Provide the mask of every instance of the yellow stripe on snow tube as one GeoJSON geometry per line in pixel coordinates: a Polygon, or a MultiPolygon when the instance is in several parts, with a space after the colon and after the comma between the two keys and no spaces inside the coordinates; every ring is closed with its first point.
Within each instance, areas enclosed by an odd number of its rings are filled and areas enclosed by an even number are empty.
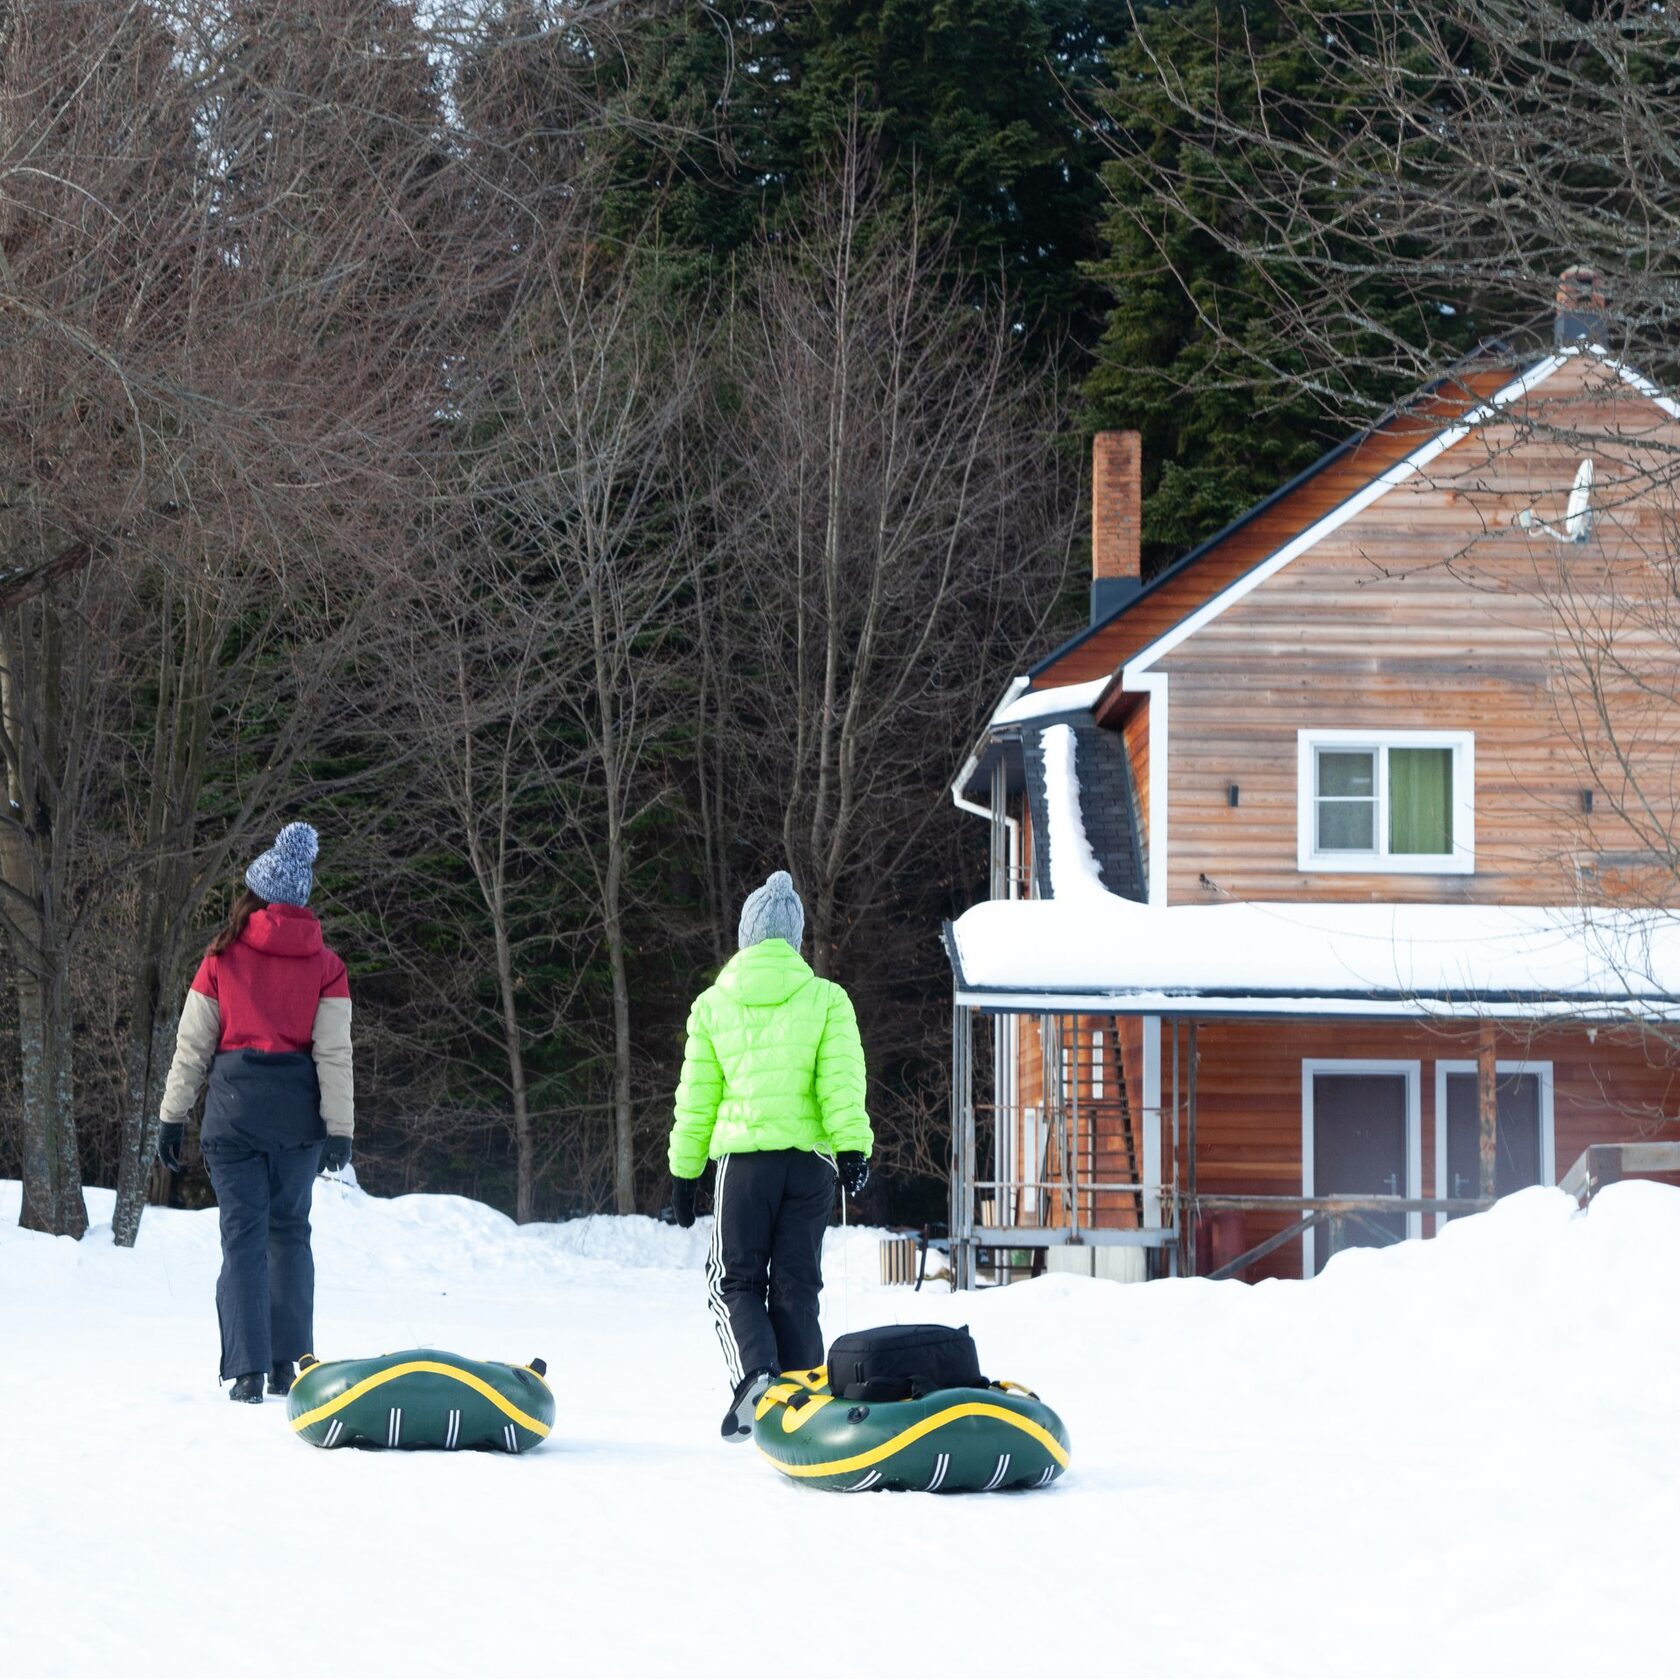
{"type": "Polygon", "coordinates": [[[984,1491],[1047,1486],[1069,1467],[1069,1437],[1056,1413],[1019,1385],[939,1390],[915,1400],[852,1403],[829,1392],[824,1371],[787,1374],[770,1388],[757,1408],[754,1433],[757,1447],[783,1474],[808,1486],[845,1491],[889,1490],[939,1492],[984,1491]]]}
{"type": "Polygon", "coordinates": [[[301,1438],[321,1447],[358,1446],[382,1448],[455,1450],[473,1448],[519,1453],[546,1440],[554,1423],[554,1404],[541,1359],[524,1367],[476,1361],[433,1349],[415,1349],[370,1359],[321,1362],[306,1357],[288,1398],[289,1425],[301,1438]]]}

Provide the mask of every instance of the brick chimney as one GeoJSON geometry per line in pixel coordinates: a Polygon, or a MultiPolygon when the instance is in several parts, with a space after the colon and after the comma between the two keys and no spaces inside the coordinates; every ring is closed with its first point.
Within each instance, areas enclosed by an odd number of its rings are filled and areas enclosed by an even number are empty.
{"type": "Polygon", "coordinates": [[[1106,431],[1097,433],[1093,439],[1092,488],[1092,576],[1090,598],[1090,621],[1094,626],[1141,590],[1141,518],[1142,474],[1141,435],[1135,431],[1106,431]]]}
{"type": "Polygon", "coordinates": [[[1555,296],[1555,342],[1559,347],[1580,343],[1607,345],[1607,297],[1603,281],[1594,269],[1586,265],[1573,265],[1560,275],[1555,296]]]}

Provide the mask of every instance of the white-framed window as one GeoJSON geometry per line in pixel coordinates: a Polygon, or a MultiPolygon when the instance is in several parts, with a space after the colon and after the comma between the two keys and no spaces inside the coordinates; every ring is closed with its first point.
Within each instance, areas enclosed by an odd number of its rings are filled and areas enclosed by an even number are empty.
{"type": "Polygon", "coordinates": [[[1322,729],[1298,731],[1298,867],[1304,871],[1407,873],[1474,873],[1474,734],[1468,731],[1363,731],[1322,729]]]}

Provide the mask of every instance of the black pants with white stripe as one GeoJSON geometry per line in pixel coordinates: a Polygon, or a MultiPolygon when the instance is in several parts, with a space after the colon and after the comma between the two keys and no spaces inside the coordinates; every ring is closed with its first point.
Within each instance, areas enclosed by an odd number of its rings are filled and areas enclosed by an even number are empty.
{"type": "Polygon", "coordinates": [[[727,1155],[717,1162],[714,1233],[706,1270],[710,1303],[732,1384],[754,1370],[792,1371],[820,1366],[825,1356],[818,1315],[823,1237],[832,1212],[837,1174],[828,1159],[808,1151],[792,1149],[727,1155]]]}

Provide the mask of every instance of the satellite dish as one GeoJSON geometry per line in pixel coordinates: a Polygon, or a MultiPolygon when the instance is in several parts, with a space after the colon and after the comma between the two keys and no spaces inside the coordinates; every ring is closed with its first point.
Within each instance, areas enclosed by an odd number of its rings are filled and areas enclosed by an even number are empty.
{"type": "Polygon", "coordinates": [[[1568,541],[1581,542],[1587,540],[1592,524],[1591,491],[1593,480],[1593,464],[1590,457],[1581,460],[1567,504],[1564,525],[1568,541]]]}
{"type": "Polygon", "coordinates": [[[1541,532],[1560,542],[1580,543],[1587,540],[1593,524],[1591,497],[1593,478],[1593,464],[1591,458],[1583,458],[1577,470],[1572,489],[1567,500],[1562,529],[1538,518],[1532,508],[1523,509],[1516,517],[1515,523],[1523,530],[1541,532]]]}

